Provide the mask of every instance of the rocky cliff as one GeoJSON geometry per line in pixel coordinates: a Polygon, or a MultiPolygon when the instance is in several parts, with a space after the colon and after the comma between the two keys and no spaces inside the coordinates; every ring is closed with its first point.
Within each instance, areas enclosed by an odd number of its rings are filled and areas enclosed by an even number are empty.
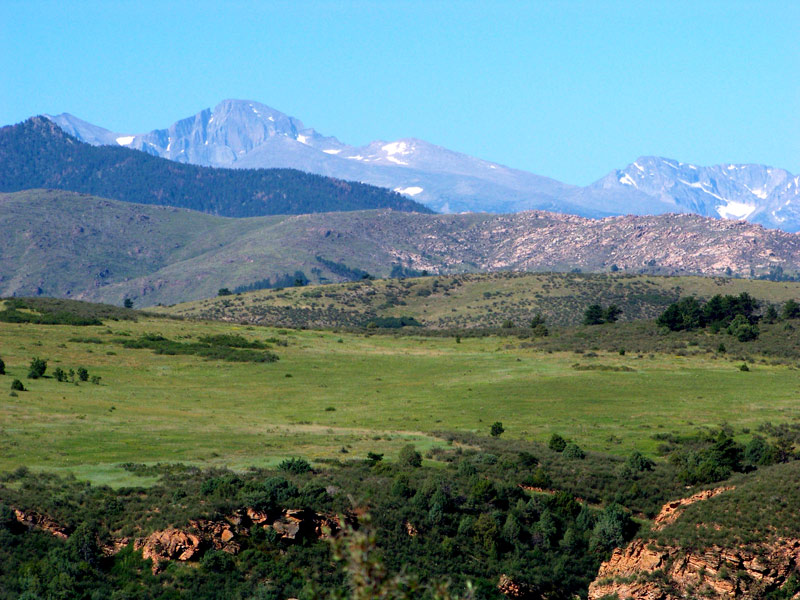
{"type": "MultiPolygon", "coordinates": [[[[625,548],[616,549],[609,560],[602,564],[597,577],[589,589],[589,599],[675,600],[688,598],[731,599],[735,598],[750,599],[764,598],[768,593],[782,589],[792,575],[797,575],[800,568],[800,539],[777,538],[747,547],[729,548],[713,545],[700,549],[685,549],[673,546],[660,546],[646,536],[632,542],[625,548]]],[[[684,508],[696,502],[703,501],[728,491],[733,488],[720,488],[706,491],[684,499],[665,504],[654,522],[653,531],[657,531],[678,519],[684,508]]]]}

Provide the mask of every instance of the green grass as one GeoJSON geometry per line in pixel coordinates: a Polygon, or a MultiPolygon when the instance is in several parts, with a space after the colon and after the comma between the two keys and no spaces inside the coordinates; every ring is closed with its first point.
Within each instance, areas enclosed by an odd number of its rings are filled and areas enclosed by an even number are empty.
{"type": "Polygon", "coordinates": [[[544,441],[555,431],[574,439],[584,448],[625,455],[634,448],[653,454],[658,444],[652,434],[727,422],[736,427],[753,427],[765,421],[786,422],[799,419],[797,371],[787,365],[755,365],[749,373],[739,371],[739,363],[704,355],[682,357],[668,354],[636,356],[601,351],[594,357],[508,346],[508,338],[465,338],[459,345],[451,338],[397,337],[251,328],[220,323],[186,322],[142,318],[137,322],[111,322],[109,327],[79,327],[0,323],[0,353],[8,373],[0,378],[0,471],[24,465],[37,469],[67,469],[97,482],[115,478],[114,465],[125,462],[179,462],[239,468],[274,465],[287,456],[322,458],[363,458],[369,450],[395,456],[402,444],[413,443],[423,450],[447,443],[435,433],[448,430],[487,433],[493,421],[502,421],[506,436],[544,441]],[[157,332],[174,340],[192,341],[204,335],[239,334],[252,341],[285,338],[288,346],[275,348],[281,359],[273,364],[234,363],[191,356],[158,355],[149,350],[123,348],[114,339],[157,332]],[[101,385],[60,383],[52,379],[24,379],[32,356],[48,359],[48,370],[84,367],[102,377],[101,385]],[[575,370],[574,363],[626,367],[633,371],[575,370]],[[9,396],[13,378],[22,378],[29,391],[9,396]],[[77,337],[102,338],[103,344],[68,341],[77,337]]]}

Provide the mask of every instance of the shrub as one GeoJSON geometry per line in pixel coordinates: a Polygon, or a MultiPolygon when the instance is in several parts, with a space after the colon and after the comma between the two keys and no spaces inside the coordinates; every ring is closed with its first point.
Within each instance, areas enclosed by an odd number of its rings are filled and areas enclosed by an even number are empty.
{"type": "Polygon", "coordinates": [[[6,374],[5,369],[5,364],[3,360],[1,358],[0,360],[0,375],[2,375],[6,374]]]}
{"type": "Polygon", "coordinates": [[[525,467],[533,467],[537,466],[539,462],[537,458],[532,454],[523,450],[518,453],[520,464],[525,467]]]}
{"type": "Polygon", "coordinates": [[[382,453],[368,452],[366,460],[367,464],[373,466],[382,461],[384,456],[382,453]]]}
{"type": "Polygon", "coordinates": [[[498,421],[492,424],[490,429],[490,433],[492,437],[498,437],[505,431],[502,423],[498,421]]]}
{"type": "Polygon", "coordinates": [[[638,451],[634,451],[629,457],[626,464],[629,469],[634,472],[638,472],[651,471],[655,465],[654,461],[650,460],[638,451]]]}
{"type": "Polygon", "coordinates": [[[311,465],[305,458],[293,457],[284,460],[278,465],[278,469],[295,474],[302,474],[311,471],[311,465]]]}
{"type": "Polygon", "coordinates": [[[67,381],[67,374],[62,368],[58,367],[54,370],[53,374],[54,378],[59,382],[63,382],[67,381]]]}
{"type": "Polygon", "coordinates": [[[11,390],[14,391],[26,391],[22,383],[19,379],[14,379],[11,385],[11,390]]]}
{"type": "Polygon", "coordinates": [[[636,526],[627,512],[619,505],[614,503],[606,507],[599,517],[591,535],[590,548],[594,550],[610,551],[623,545],[635,532],[636,526]]]}
{"type": "Polygon", "coordinates": [[[552,450],[559,453],[564,451],[567,445],[567,441],[560,435],[555,432],[551,437],[548,443],[548,447],[552,450]]]}
{"type": "Polygon", "coordinates": [[[36,379],[40,377],[44,376],[47,368],[47,362],[44,360],[37,357],[34,357],[31,361],[29,369],[28,378],[32,379],[36,379]]]}
{"type": "Polygon", "coordinates": [[[727,329],[728,333],[736,337],[741,342],[745,342],[755,340],[759,334],[759,329],[757,325],[753,324],[742,314],[738,314],[733,319],[727,329]]]}
{"type": "Polygon", "coordinates": [[[584,314],[583,325],[596,325],[604,323],[604,311],[601,305],[597,304],[591,304],[586,310],[584,314]]]}
{"type": "Polygon", "coordinates": [[[409,444],[402,447],[399,453],[398,459],[399,465],[417,468],[422,466],[422,457],[420,453],[416,451],[415,447],[409,444]]]}
{"type": "Polygon", "coordinates": [[[585,458],[585,453],[575,442],[570,442],[565,446],[563,453],[564,456],[571,459],[577,459],[581,460],[585,458]]]}
{"type": "Polygon", "coordinates": [[[87,369],[83,367],[81,367],[77,369],[77,374],[80,381],[84,382],[88,381],[89,375],[87,369]]]}
{"type": "Polygon", "coordinates": [[[800,305],[795,300],[791,299],[786,301],[786,302],[783,306],[781,315],[783,319],[796,319],[800,317],[800,305]]]}
{"type": "Polygon", "coordinates": [[[206,571],[218,573],[224,573],[233,570],[234,566],[234,561],[231,555],[222,551],[213,549],[206,552],[200,562],[201,568],[206,571]]]}

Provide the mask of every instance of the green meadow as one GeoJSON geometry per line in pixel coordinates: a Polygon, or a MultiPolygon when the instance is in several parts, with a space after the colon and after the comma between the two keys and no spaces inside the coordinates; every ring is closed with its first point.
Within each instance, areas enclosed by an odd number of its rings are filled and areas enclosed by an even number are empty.
{"type": "Polygon", "coordinates": [[[791,422],[800,418],[800,377],[792,364],[752,363],[750,372],[740,372],[741,361],[708,354],[680,355],[669,351],[643,354],[598,351],[584,354],[550,350],[509,337],[439,337],[374,335],[286,329],[142,317],[135,321],[106,320],[103,326],[44,325],[0,323],[0,355],[8,371],[0,380],[0,472],[24,465],[31,469],[71,473],[94,482],[121,486],[134,477],[120,466],[125,463],[181,462],[238,469],[273,465],[290,455],[314,459],[363,459],[370,450],[392,457],[409,441],[424,453],[435,446],[447,445],[446,431],[467,431],[487,435],[493,421],[503,422],[506,437],[545,441],[556,431],[586,448],[625,456],[635,449],[652,455],[660,443],[654,435],[728,423],[738,431],[767,422],[791,422]],[[273,363],[233,362],[190,355],[163,355],[147,349],[124,348],[121,341],[155,333],[179,342],[192,342],[205,335],[238,334],[252,341],[265,341],[281,360],[273,363]],[[83,367],[101,382],[59,382],[52,376],[57,366],[66,371],[83,367]],[[48,360],[45,378],[26,378],[32,357],[48,360]],[[28,390],[10,395],[12,379],[20,379],[28,390]]]}

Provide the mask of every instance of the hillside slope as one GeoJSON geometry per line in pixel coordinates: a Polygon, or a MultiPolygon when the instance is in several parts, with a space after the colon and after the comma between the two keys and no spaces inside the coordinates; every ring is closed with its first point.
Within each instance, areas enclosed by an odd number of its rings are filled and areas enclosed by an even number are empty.
{"type": "Polygon", "coordinates": [[[687,215],[607,218],[599,221],[536,211],[503,216],[482,214],[427,215],[386,210],[230,219],[177,209],[120,202],[68,192],[33,190],[0,196],[0,295],[44,295],[90,299],[120,304],[125,297],[133,298],[138,306],[166,304],[215,296],[218,289],[292,285],[296,277],[316,283],[360,279],[365,272],[378,277],[402,274],[447,274],[495,271],[615,271],[627,273],[724,275],[726,271],[744,276],[759,275],[782,269],[785,274],[795,274],[800,260],[800,237],[739,222],[722,221],[687,215]]]}
{"type": "Polygon", "coordinates": [[[0,129],[0,191],[9,192],[37,188],[55,188],[97,195],[124,201],[187,208],[221,216],[242,217],[278,214],[303,214],[327,211],[344,211],[383,208],[428,213],[429,209],[397,193],[365,184],[343,181],[288,169],[255,169],[245,170],[217,169],[178,163],[116,146],[93,146],[76,140],[44,117],[35,117],[22,123],[0,129]]]}

